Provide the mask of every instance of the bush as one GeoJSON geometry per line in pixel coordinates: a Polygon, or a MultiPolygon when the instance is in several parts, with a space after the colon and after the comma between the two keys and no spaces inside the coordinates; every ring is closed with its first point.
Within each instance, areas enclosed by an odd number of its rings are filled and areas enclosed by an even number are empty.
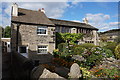
{"type": "Polygon", "coordinates": [[[88,70],[86,69],[88,68],[80,67],[80,70],[82,70],[82,73],[83,79],[87,79],[90,80],[88,79],[92,78],[91,72],[88,70]]]}
{"type": "Polygon", "coordinates": [[[69,56],[70,55],[69,50],[68,44],[66,43],[60,43],[58,46],[59,52],[61,53],[60,56],[69,56]]]}
{"type": "Polygon", "coordinates": [[[104,78],[102,77],[113,78],[118,78],[119,77],[120,78],[119,74],[120,76],[119,72],[120,74],[120,72],[117,68],[113,68],[113,66],[111,69],[103,68],[97,68],[93,70],[95,71],[92,71],[92,74],[98,78],[104,78]]]}
{"type": "Polygon", "coordinates": [[[83,56],[86,56],[84,58],[87,60],[84,62],[84,66],[85,66],[89,68],[91,68],[96,65],[99,64],[104,57],[103,52],[104,54],[104,50],[102,48],[98,47],[95,47],[91,48],[91,50],[85,52],[88,52],[83,54],[83,56]],[[88,56],[85,55],[86,53],[87,55],[88,56]]]}
{"type": "Polygon", "coordinates": [[[105,48],[108,49],[110,49],[114,54],[115,48],[117,45],[117,43],[115,42],[107,42],[107,45],[103,47],[105,48]]]}
{"type": "Polygon", "coordinates": [[[120,44],[116,46],[115,51],[115,57],[118,59],[120,59],[120,44]]]}
{"type": "Polygon", "coordinates": [[[59,57],[60,55],[60,53],[58,49],[55,49],[53,52],[54,57],[59,57]]]}
{"type": "Polygon", "coordinates": [[[81,44],[80,46],[85,48],[88,49],[92,49],[90,48],[95,47],[95,45],[91,43],[83,43],[85,44],[81,44]]]}
{"type": "Polygon", "coordinates": [[[80,46],[75,46],[71,47],[71,53],[74,55],[80,55],[84,52],[85,48],[80,46]]]}
{"type": "Polygon", "coordinates": [[[110,49],[104,49],[105,53],[105,57],[107,58],[114,57],[114,55],[110,49]]]}
{"type": "Polygon", "coordinates": [[[56,32],[55,36],[56,34],[56,48],[58,48],[58,46],[60,43],[64,43],[65,41],[63,39],[61,34],[57,32],[56,32]]]}

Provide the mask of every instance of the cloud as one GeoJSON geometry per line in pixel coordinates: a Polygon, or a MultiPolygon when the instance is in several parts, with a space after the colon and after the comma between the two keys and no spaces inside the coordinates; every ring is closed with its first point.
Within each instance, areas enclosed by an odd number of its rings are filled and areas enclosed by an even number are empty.
{"type": "Polygon", "coordinates": [[[1,2],[68,2],[66,1],[73,2],[119,2],[119,0],[88,0],[90,1],[86,0],[1,0],[1,2]]]}
{"type": "Polygon", "coordinates": [[[109,30],[114,28],[118,28],[118,24],[120,24],[120,22],[108,22],[108,19],[109,21],[111,17],[109,16],[111,15],[101,13],[95,14],[88,13],[88,15],[87,13],[85,17],[88,19],[89,23],[90,24],[95,27],[99,29],[99,31],[104,31],[109,30]]]}
{"type": "Polygon", "coordinates": [[[86,17],[89,21],[94,22],[97,24],[98,24],[105,21],[110,19],[110,15],[107,15],[102,13],[94,14],[89,13],[85,15],[87,16],[86,17]]]}
{"type": "Polygon", "coordinates": [[[119,23],[120,25],[120,22],[110,22],[109,24],[112,26],[118,26],[119,23]]]}
{"type": "MultiPolygon", "coordinates": [[[[30,3],[24,2],[20,2],[18,3],[17,3],[19,7],[27,9],[36,10],[38,10],[40,8],[44,8],[45,10],[45,14],[49,17],[54,18],[58,18],[62,17],[63,14],[66,8],[70,6],[69,5],[67,2],[38,2],[40,3],[32,2],[28,2],[30,3]]],[[[10,20],[11,22],[10,18],[11,20],[11,7],[12,3],[2,3],[2,12],[1,10],[2,14],[1,12],[0,16],[2,16],[2,20],[0,20],[2,22],[0,22],[2,26],[6,27],[4,26],[9,25],[10,25],[10,20]]]]}
{"type": "Polygon", "coordinates": [[[47,16],[49,17],[56,18],[62,17],[63,14],[65,10],[69,5],[68,3],[64,2],[43,2],[39,3],[22,3],[18,4],[20,5],[20,7],[29,9],[38,10],[40,8],[44,8],[47,16]],[[32,6],[31,7],[31,5],[32,5],[32,6]],[[34,6],[34,7],[33,8],[33,6],[34,6]]]}
{"type": "MultiPolygon", "coordinates": [[[[94,14],[90,13],[87,13],[85,17],[88,19],[89,23],[90,24],[95,27],[99,29],[100,31],[104,29],[108,29],[109,25],[109,24],[105,22],[110,19],[110,15],[101,13],[94,14]]],[[[83,19],[84,19],[84,18],[83,17],[83,19]]]]}
{"type": "Polygon", "coordinates": [[[79,20],[70,20],[76,22],[82,22],[79,20]]]}
{"type": "Polygon", "coordinates": [[[100,28],[101,30],[108,29],[110,28],[108,27],[104,27],[100,28]]]}
{"type": "Polygon", "coordinates": [[[11,3],[7,4],[9,3],[1,3],[1,11],[0,15],[1,19],[0,22],[0,26],[4,26],[3,27],[10,25],[11,19],[10,15],[11,13],[11,3]]]}

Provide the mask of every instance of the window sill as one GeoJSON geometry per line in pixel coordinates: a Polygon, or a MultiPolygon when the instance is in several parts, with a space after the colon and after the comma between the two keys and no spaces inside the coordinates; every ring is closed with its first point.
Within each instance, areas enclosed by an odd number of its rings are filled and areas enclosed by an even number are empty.
{"type": "Polygon", "coordinates": [[[47,53],[37,53],[38,55],[45,54],[49,54],[47,53]]]}
{"type": "Polygon", "coordinates": [[[49,35],[47,34],[36,34],[39,35],[49,35]]]}

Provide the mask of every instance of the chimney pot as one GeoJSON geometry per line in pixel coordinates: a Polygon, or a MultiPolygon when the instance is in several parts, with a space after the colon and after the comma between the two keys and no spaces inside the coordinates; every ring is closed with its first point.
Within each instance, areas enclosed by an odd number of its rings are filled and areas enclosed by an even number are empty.
{"type": "Polygon", "coordinates": [[[89,19],[85,18],[83,20],[84,23],[88,24],[88,20],[89,19]]]}
{"type": "Polygon", "coordinates": [[[41,12],[45,13],[45,11],[43,7],[41,11],[41,12]]]}
{"type": "Polygon", "coordinates": [[[40,7],[38,10],[39,11],[41,11],[40,7]]]}

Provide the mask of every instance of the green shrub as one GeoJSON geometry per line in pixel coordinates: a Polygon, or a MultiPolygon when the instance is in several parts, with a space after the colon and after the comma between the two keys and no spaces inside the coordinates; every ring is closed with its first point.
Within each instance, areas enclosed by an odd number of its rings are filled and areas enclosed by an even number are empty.
{"type": "Polygon", "coordinates": [[[70,55],[69,52],[69,48],[67,43],[61,43],[58,45],[59,53],[60,51],[60,56],[66,56],[70,55]]]}
{"type": "Polygon", "coordinates": [[[85,48],[88,49],[92,49],[90,48],[95,47],[95,45],[91,43],[83,43],[85,44],[81,44],[80,46],[85,48]]]}
{"type": "Polygon", "coordinates": [[[110,49],[104,49],[105,53],[105,57],[107,58],[114,57],[114,55],[110,49]]]}
{"type": "Polygon", "coordinates": [[[109,49],[114,53],[115,48],[117,45],[117,43],[115,42],[107,42],[107,44],[108,45],[104,46],[104,48],[109,49]]]}
{"type": "Polygon", "coordinates": [[[115,57],[118,59],[120,59],[120,44],[116,46],[115,51],[115,57]]]}
{"type": "Polygon", "coordinates": [[[80,46],[73,46],[71,49],[71,53],[74,55],[80,55],[84,52],[85,48],[80,46]]]}
{"type": "Polygon", "coordinates": [[[58,44],[63,43],[65,42],[62,37],[61,33],[56,32],[55,34],[56,36],[56,48],[58,48],[58,44]]]}
{"type": "Polygon", "coordinates": [[[91,48],[91,50],[85,51],[87,52],[82,55],[86,57],[84,57],[86,60],[84,63],[84,67],[85,66],[89,68],[90,67],[91,68],[96,65],[100,63],[100,62],[104,57],[103,53],[104,55],[104,50],[102,48],[98,47],[95,47],[91,48]],[[85,55],[85,54],[89,54],[86,56],[85,55]]]}
{"type": "Polygon", "coordinates": [[[61,54],[58,49],[55,49],[53,52],[54,57],[59,57],[61,54]]]}

